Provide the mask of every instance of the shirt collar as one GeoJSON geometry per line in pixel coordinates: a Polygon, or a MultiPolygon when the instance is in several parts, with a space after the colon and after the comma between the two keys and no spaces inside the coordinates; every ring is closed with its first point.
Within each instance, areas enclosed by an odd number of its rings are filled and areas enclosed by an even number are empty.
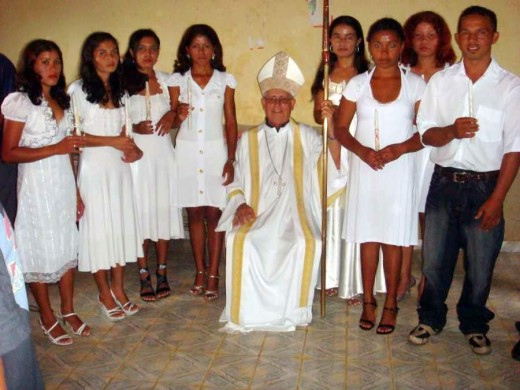
{"type": "MultiPolygon", "coordinates": [[[[497,72],[499,68],[499,66],[495,59],[492,56],[491,61],[483,75],[481,76],[479,80],[485,78],[494,77],[498,74],[497,72]]],[[[458,69],[457,68],[457,73],[464,76],[464,77],[468,77],[465,71],[463,60],[462,59],[457,63],[458,69]]]]}

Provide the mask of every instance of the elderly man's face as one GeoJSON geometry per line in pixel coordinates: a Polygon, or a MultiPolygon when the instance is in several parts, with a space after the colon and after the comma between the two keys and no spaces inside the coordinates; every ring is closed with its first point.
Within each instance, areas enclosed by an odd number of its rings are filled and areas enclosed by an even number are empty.
{"type": "Polygon", "coordinates": [[[290,121],[291,113],[295,105],[295,101],[291,94],[281,89],[271,89],[265,93],[261,100],[264,111],[268,122],[271,126],[279,127],[290,121]]]}

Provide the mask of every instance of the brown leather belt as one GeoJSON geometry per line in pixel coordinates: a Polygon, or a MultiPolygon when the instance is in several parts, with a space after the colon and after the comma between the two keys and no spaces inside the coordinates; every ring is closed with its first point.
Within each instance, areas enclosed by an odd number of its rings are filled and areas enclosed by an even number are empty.
{"type": "Polygon", "coordinates": [[[442,167],[438,165],[435,165],[434,172],[443,177],[448,178],[454,182],[459,183],[473,182],[480,181],[487,181],[496,179],[499,175],[499,171],[478,172],[447,167],[442,167]]]}

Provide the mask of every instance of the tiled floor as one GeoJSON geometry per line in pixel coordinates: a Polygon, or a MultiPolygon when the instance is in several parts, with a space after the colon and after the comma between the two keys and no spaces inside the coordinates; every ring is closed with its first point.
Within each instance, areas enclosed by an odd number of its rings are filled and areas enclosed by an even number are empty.
{"type": "MultiPolygon", "coordinates": [[[[76,309],[92,327],[93,335],[87,339],[76,338],[73,347],[58,347],[50,344],[37,326],[37,314],[33,312],[31,318],[36,349],[48,389],[250,389],[431,389],[520,389],[520,363],[511,359],[510,350],[518,338],[514,326],[515,320],[520,320],[520,253],[502,253],[497,265],[489,306],[497,315],[491,326],[489,336],[493,343],[492,355],[478,357],[472,353],[458,330],[454,309],[461,286],[461,272],[459,268],[449,300],[449,321],[444,331],[429,344],[419,347],[408,344],[405,337],[416,323],[415,301],[416,289],[401,305],[396,332],[388,337],[360,330],[358,324],[361,307],[347,307],[343,300],[334,297],[327,301],[327,316],[320,319],[318,293],[315,300],[315,318],[311,326],[289,333],[254,333],[246,335],[228,335],[220,333],[218,319],[225,303],[223,297],[212,303],[205,303],[202,298],[189,296],[185,293],[191,284],[194,272],[192,267],[191,254],[187,241],[174,241],[168,270],[176,294],[157,303],[143,304],[140,314],[113,324],[103,317],[96,302],[96,290],[92,276],[78,273],[76,287],[76,309]]],[[[138,276],[133,264],[127,267],[126,281],[132,299],[138,300],[138,276]]],[[[57,307],[57,289],[53,289],[53,301],[57,307]]],[[[418,276],[418,261],[416,257],[414,274],[418,276]]]]}

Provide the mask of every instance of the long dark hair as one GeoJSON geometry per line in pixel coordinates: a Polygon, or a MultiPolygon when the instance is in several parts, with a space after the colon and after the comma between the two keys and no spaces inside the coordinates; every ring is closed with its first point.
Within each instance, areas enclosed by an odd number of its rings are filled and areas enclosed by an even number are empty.
{"type": "Polygon", "coordinates": [[[83,82],[82,90],[86,93],[88,102],[95,104],[106,104],[111,100],[115,107],[120,107],[120,102],[124,92],[121,83],[121,65],[119,60],[116,70],[110,74],[109,79],[110,90],[109,95],[96,71],[94,63],[94,51],[103,41],[110,41],[114,43],[119,52],[118,42],[112,35],[106,32],[94,32],[87,37],[84,43],[81,51],[80,76],[83,82]]]}
{"type": "Polygon", "coordinates": [[[434,29],[438,36],[438,44],[436,50],[436,66],[441,69],[447,63],[451,65],[455,62],[456,56],[451,43],[452,36],[449,27],[441,15],[431,11],[424,11],[412,15],[408,18],[404,25],[405,38],[403,51],[401,57],[402,64],[408,65],[412,67],[416,66],[418,61],[417,54],[413,48],[413,40],[416,27],[421,23],[429,23],[434,29]]]}
{"type": "Polygon", "coordinates": [[[150,29],[139,29],[132,33],[130,37],[127,50],[123,58],[122,69],[122,77],[123,89],[127,91],[131,95],[137,94],[145,88],[145,84],[148,79],[147,75],[139,71],[135,59],[135,54],[137,53],[141,40],[148,37],[153,39],[156,43],[158,48],[160,47],[160,39],[154,31],[150,29]]]}
{"type": "Polygon", "coordinates": [[[51,87],[50,92],[51,97],[55,100],[62,109],[68,109],[70,106],[70,99],[66,92],[65,88],[66,84],[64,74],[62,52],[56,43],[52,41],[41,39],[31,41],[27,44],[23,51],[20,59],[19,68],[17,75],[17,89],[26,93],[31,101],[34,105],[40,105],[42,101],[42,92],[41,77],[34,70],[34,65],[38,56],[44,52],[54,51],[57,52],[62,65],[61,71],[56,85],[51,87]]]}
{"type": "MultiPolygon", "coordinates": [[[[358,20],[351,16],[344,15],[335,18],[329,27],[329,37],[331,36],[334,29],[340,25],[346,25],[354,29],[356,36],[356,40],[361,39],[360,43],[355,53],[354,60],[354,66],[356,69],[358,74],[365,72],[368,68],[368,62],[365,51],[365,47],[363,31],[361,25],[358,20]]],[[[317,71],[311,88],[311,92],[313,99],[320,90],[323,90],[324,68],[324,62],[322,60],[317,71]]],[[[329,45],[330,67],[331,71],[333,70],[338,60],[337,55],[330,51],[330,47],[329,45]]]]}
{"type": "Polygon", "coordinates": [[[180,72],[182,75],[191,68],[191,60],[188,56],[187,52],[187,48],[197,36],[204,36],[210,41],[214,49],[214,59],[211,60],[211,64],[212,68],[221,71],[226,71],[226,68],[223,63],[223,49],[217,34],[213,28],[205,24],[196,24],[189,27],[184,33],[179,44],[177,52],[177,58],[174,63],[174,72],[180,72]]]}

